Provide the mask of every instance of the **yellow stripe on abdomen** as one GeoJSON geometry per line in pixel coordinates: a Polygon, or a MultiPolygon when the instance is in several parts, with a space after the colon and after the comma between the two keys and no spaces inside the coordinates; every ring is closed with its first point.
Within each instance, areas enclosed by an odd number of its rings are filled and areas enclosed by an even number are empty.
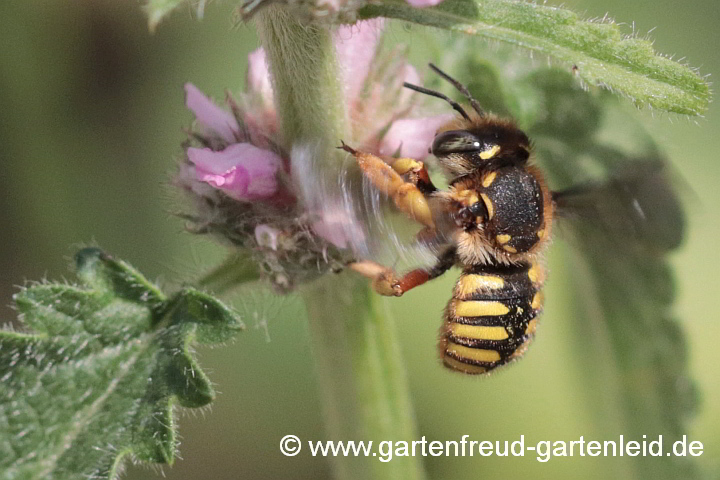
{"type": "Polygon", "coordinates": [[[494,350],[472,348],[456,344],[452,342],[448,342],[446,346],[446,352],[451,354],[459,358],[467,359],[473,361],[491,363],[499,361],[501,358],[499,353],[494,350]]]}
{"type": "Polygon", "coordinates": [[[483,374],[487,372],[487,368],[476,365],[466,364],[446,355],[443,359],[444,364],[448,367],[454,370],[469,374],[483,374]]]}
{"type": "Polygon", "coordinates": [[[504,340],[510,337],[503,326],[486,326],[470,325],[455,323],[449,325],[452,336],[480,340],[504,340]]]}
{"type": "Polygon", "coordinates": [[[538,310],[542,308],[544,303],[544,296],[542,292],[538,291],[534,296],[531,303],[531,308],[538,310]]]}
{"type": "Polygon", "coordinates": [[[454,304],[454,310],[455,316],[462,317],[471,317],[494,316],[506,315],[510,310],[506,305],[498,301],[472,300],[453,300],[454,304]]]}
{"type": "Polygon", "coordinates": [[[533,261],[530,269],[528,270],[527,274],[532,284],[536,285],[540,285],[544,283],[545,277],[545,272],[542,266],[533,261]]]}
{"type": "Polygon", "coordinates": [[[456,298],[463,299],[469,297],[478,292],[485,292],[502,289],[505,285],[504,278],[494,275],[465,274],[460,277],[457,283],[455,291],[456,298]]]}
{"type": "Polygon", "coordinates": [[[526,328],[525,334],[528,335],[534,335],[536,331],[537,322],[537,318],[532,318],[534,319],[530,320],[526,328]]]}

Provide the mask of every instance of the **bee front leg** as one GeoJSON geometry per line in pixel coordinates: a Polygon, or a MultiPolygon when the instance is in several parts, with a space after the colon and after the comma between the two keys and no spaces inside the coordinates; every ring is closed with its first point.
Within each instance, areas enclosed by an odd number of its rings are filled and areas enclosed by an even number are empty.
{"type": "Polygon", "coordinates": [[[422,190],[433,191],[434,187],[430,181],[427,171],[422,163],[408,158],[395,159],[392,166],[379,157],[372,154],[357,151],[343,143],[341,148],[354,156],[363,173],[377,189],[391,197],[397,207],[412,219],[430,228],[435,228],[430,208],[422,190]],[[411,181],[405,181],[401,175],[410,173],[411,181]]]}
{"type": "Polygon", "coordinates": [[[361,261],[352,263],[348,266],[353,270],[372,280],[372,286],[376,293],[386,296],[401,296],[406,292],[431,280],[438,277],[444,273],[455,264],[455,260],[456,248],[450,248],[438,258],[437,263],[432,267],[428,269],[415,269],[399,277],[396,272],[392,269],[371,261],[361,261]]]}
{"type": "Polygon", "coordinates": [[[399,158],[395,159],[389,159],[389,162],[392,168],[400,175],[409,175],[409,182],[416,186],[424,194],[437,190],[430,178],[424,162],[409,158],[399,158]]]}

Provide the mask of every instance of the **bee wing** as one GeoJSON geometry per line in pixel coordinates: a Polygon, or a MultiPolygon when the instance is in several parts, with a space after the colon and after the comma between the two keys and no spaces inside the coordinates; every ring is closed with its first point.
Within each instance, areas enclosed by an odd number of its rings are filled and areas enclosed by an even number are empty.
{"type": "Polygon", "coordinates": [[[569,218],[585,223],[598,230],[598,234],[617,244],[617,247],[632,250],[643,249],[658,253],[663,253],[677,248],[682,241],[685,228],[685,221],[682,206],[668,178],[667,167],[663,162],[655,160],[638,160],[624,165],[612,173],[607,181],[583,185],[552,194],[559,218],[569,218]]]}
{"type": "MultiPolygon", "coordinates": [[[[672,271],[665,255],[680,245],[686,227],[681,204],[672,187],[666,166],[658,161],[640,159],[615,170],[606,182],[589,184],[554,194],[563,233],[572,233],[571,243],[581,255],[572,255],[572,276],[574,309],[583,311],[578,320],[586,318],[590,321],[578,325],[586,345],[590,345],[605,365],[595,368],[599,371],[612,365],[619,380],[611,396],[624,412],[627,434],[637,437],[663,435],[665,439],[675,441],[683,434],[684,421],[693,411],[698,399],[687,373],[687,352],[684,336],[677,320],[672,317],[671,309],[675,294],[672,271]]],[[[677,463],[647,461],[647,478],[687,478],[685,467],[677,463]]]]}
{"type": "Polygon", "coordinates": [[[318,163],[318,156],[312,145],[298,145],[293,147],[291,155],[292,159],[293,176],[300,187],[298,195],[308,212],[312,215],[311,224],[326,240],[350,252],[354,260],[370,260],[399,269],[429,267],[435,264],[439,255],[447,249],[447,239],[439,230],[433,235],[416,235],[421,227],[401,214],[388,196],[378,190],[362,172],[350,154],[343,163],[331,166],[318,163]]]}

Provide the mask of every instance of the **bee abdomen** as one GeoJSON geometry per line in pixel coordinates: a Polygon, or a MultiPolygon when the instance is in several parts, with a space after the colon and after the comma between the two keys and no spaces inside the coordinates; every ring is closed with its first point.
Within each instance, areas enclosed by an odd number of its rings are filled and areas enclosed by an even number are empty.
{"type": "Polygon", "coordinates": [[[543,299],[541,289],[545,273],[537,263],[524,263],[519,265],[478,265],[466,270],[457,281],[452,298],[447,306],[439,345],[444,364],[449,368],[469,374],[482,374],[520,357],[525,351],[535,332],[536,317],[542,310],[543,299]]]}

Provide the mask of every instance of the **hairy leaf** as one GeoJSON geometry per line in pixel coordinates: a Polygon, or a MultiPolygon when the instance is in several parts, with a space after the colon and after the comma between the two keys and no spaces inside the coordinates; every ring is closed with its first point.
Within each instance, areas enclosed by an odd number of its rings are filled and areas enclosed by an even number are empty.
{"type": "Polygon", "coordinates": [[[15,302],[24,322],[33,332],[0,331],[0,479],[59,479],[114,478],[122,458],[129,454],[142,461],[168,463],[173,461],[176,443],[172,405],[194,408],[208,404],[214,397],[213,387],[190,353],[191,342],[214,343],[228,339],[243,326],[234,313],[220,302],[201,292],[187,288],[169,298],[130,266],[94,248],[87,248],[76,254],[77,275],[85,285],[80,286],[52,283],[34,285],[15,295],[15,302]]]}
{"type": "Polygon", "coordinates": [[[710,97],[709,85],[690,68],[655,53],[649,40],[623,35],[613,20],[585,21],[569,10],[534,3],[508,0],[446,0],[437,6],[423,9],[414,8],[404,0],[387,0],[363,7],[359,12],[361,18],[388,17],[501,41],[548,55],[567,64],[578,76],[589,84],[603,86],[628,97],[638,106],[648,106],[672,112],[690,115],[700,115],[707,109],[710,97]]]}

